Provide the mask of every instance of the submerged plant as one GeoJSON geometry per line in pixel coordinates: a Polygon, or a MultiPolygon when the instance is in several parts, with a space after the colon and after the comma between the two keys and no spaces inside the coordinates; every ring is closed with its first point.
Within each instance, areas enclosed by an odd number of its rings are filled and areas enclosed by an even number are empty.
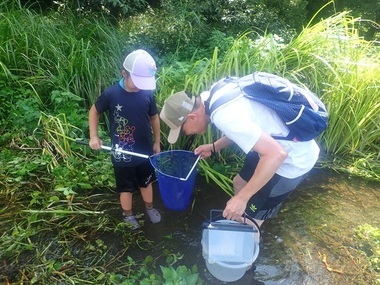
{"type": "Polygon", "coordinates": [[[363,252],[363,253],[368,259],[372,270],[377,271],[380,275],[380,227],[374,227],[368,224],[361,225],[356,231],[356,239],[358,244],[359,250],[363,252]]]}

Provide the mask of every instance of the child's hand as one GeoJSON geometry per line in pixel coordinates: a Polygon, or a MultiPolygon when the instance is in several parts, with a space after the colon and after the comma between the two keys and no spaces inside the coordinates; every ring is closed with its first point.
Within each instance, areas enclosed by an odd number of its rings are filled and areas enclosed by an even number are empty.
{"type": "Polygon", "coordinates": [[[153,145],[153,153],[155,154],[160,153],[160,142],[157,142],[156,144],[156,141],[153,145]]]}
{"type": "Polygon", "coordinates": [[[97,136],[90,138],[90,140],[89,145],[91,149],[96,150],[100,149],[102,145],[102,139],[101,141],[99,137],[98,137],[97,136]]]}

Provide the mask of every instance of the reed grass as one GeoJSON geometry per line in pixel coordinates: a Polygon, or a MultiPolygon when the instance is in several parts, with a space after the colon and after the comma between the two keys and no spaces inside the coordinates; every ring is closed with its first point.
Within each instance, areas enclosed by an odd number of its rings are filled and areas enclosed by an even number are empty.
{"type": "Polygon", "coordinates": [[[68,12],[64,14],[52,14],[44,17],[29,10],[22,9],[12,11],[5,14],[0,14],[0,29],[2,33],[0,39],[0,61],[3,68],[7,68],[8,72],[18,76],[31,83],[38,92],[45,97],[57,86],[70,91],[86,99],[87,105],[91,104],[105,86],[111,82],[120,71],[121,65],[120,63],[126,48],[122,34],[107,23],[103,18],[97,17],[90,19],[68,12]]]}

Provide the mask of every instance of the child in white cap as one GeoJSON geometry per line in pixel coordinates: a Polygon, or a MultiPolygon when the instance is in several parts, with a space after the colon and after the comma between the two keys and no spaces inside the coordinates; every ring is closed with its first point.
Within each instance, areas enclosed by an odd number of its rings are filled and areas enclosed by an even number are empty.
{"type": "MultiPolygon", "coordinates": [[[[156,63],[150,54],[141,48],[130,53],[124,60],[121,80],[103,91],[89,111],[90,147],[94,149],[101,149],[102,141],[98,135],[99,118],[102,113],[108,112],[111,141],[113,147],[132,152],[149,155],[160,153],[160,123],[156,104],[152,90],[156,88],[155,76],[156,70],[156,63]]],[[[132,229],[136,229],[140,226],[132,210],[133,193],[136,189],[140,189],[145,206],[147,216],[152,223],[157,223],[161,221],[161,215],[153,206],[153,193],[152,184],[156,179],[155,171],[148,159],[121,153],[116,151],[111,154],[116,182],[116,190],[120,195],[120,200],[124,221],[129,224],[132,229]]]]}

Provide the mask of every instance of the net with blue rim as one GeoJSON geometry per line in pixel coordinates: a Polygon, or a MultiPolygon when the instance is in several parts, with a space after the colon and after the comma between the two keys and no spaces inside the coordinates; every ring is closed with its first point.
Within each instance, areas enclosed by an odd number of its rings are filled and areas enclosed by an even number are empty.
{"type": "Polygon", "coordinates": [[[165,206],[169,209],[177,211],[182,211],[187,209],[191,201],[196,175],[196,165],[198,158],[193,152],[181,150],[173,150],[171,151],[165,151],[150,157],[150,162],[155,169],[157,174],[158,182],[161,196],[165,206]]]}

